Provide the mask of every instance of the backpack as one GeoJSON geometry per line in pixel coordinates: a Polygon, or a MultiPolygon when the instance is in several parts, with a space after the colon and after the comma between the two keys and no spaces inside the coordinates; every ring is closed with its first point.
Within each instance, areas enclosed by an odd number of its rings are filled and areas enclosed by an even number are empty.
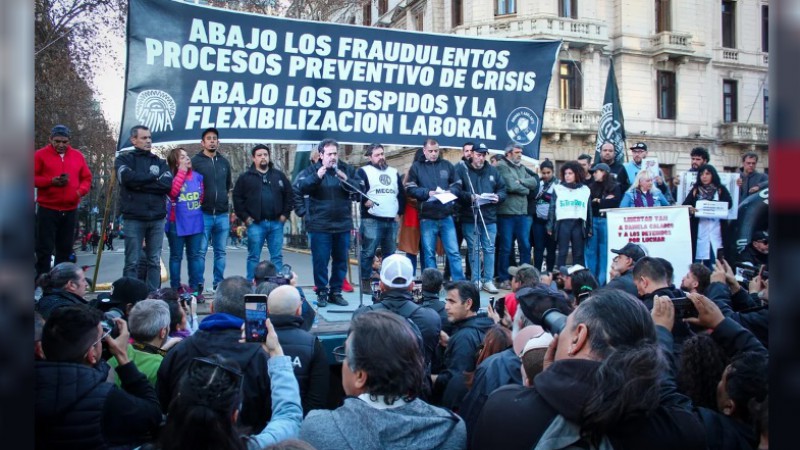
{"type": "Polygon", "coordinates": [[[581,435],[580,426],[566,419],[560,413],[550,424],[541,437],[533,450],[559,450],[563,449],[568,450],[613,450],[613,446],[608,438],[605,435],[597,446],[591,444],[584,439],[581,435]]]}
{"type": "Polygon", "coordinates": [[[423,338],[420,330],[416,324],[410,318],[414,313],[423,307],[412,302],[408,301],[398,310],[393,310],[389,308],[382,303],[377,303],[366,307],[370,310],[388,310],[405,318],[410,326],[416,337],[420,348],[424,356],[425,350],[423,338]]]}

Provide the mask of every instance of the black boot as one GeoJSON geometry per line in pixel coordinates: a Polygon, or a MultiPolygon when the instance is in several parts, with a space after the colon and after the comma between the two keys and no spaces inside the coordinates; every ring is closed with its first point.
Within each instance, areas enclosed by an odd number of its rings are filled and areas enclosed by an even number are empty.
{"type": "Polygon", "coordinates": [[[325,289],[319,289],[316,294],[317,296],[317,306],[321,308],[322,307],[327,307],[329,298],[328,297],[328,291],[325,289]]]}
{"type": "Polygon", "coordinates": [[[343,297],[341,293],[342,292],[335,292],[330,295],[329,302],[341,306],[348,306],[349,304],[343,297]]]}

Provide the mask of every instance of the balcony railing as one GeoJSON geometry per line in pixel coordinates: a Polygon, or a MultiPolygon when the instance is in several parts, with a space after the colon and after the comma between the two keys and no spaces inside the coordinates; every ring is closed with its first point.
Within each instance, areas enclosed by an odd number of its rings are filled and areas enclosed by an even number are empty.
{"type": "Polygon", "coordinates": [[[509,38],[524,37],[530,37],[554,39],[562,39],[574,46],[591,45],[608,45],[608,28],[605,23],[597,21],[565,18],[549,16],[513,16],[506,18],[499,18],[490,21],[476,22],[460,26],[453,29],[453,34],[472,36],[488,36],[509,38]]]}
{"type": "Polygon", "coordinates": [[[664,31],[655,35],[650,38],[650,49],[654,54],[665,53],[671,53],[679,55],[690,55],[694,53],[692,45],[692,35],[687,33],[677,33],[668,31],[664,31]]]}
{"type": "Polygon", "coordinates": [[[713,50],[713,60],[715,64],[746,66],[752,66],[764,68],[767,68],[769,63],[768,58],[768,53],[762,52],[751,52],[738,49],[722,48],[717,48],[713,50]]]}
{"type": "Polygon", "coordinates": [[[728,123],[724,123],[719,125],[719,132],[720,138],[724,143],[768,144],[768,126],[764,124],[728,123]]]}
{"type": "Polygon", "coordinates": [[[592,134],[597,132],[601,113],[597,111],[569,110],[564,109],[546,109],[544,115],[544,120],[542,125],[544,133],[562,133],[585,134],[592,134]]]}

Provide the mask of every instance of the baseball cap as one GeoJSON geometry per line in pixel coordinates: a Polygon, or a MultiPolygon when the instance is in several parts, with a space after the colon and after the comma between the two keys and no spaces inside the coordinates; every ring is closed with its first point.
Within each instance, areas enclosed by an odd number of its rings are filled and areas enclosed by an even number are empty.
{"type": "Polygon", "coordinates": [[[134,304],[148,297],[149,291],[146,284],[142,281],[138,279],[129,277],[121,277],[113,282],[109,293],[102,293],[97,296],[97,300],[95,307],[102,310],[107,310],[113,307],[130,304],[134,304]]]}
{"type": "Polygon", "coordinates": [[[522,269],[526,269],[528,268],[535,269],[535,266],[525,263],[518,266],[512,266],[508,267],[508,273],[513,277],[522,269]]]}
{"type": "Polygon", "coordinates": [[[630,257],[635,262],[642,258],[646,256],[646,252],[639,245],[632,243],[627,243],[623,248],[619,249],[611,249],[612,253],[623,255],[630,257]]]}
{"type": "Polygon", "coordinates": [[[489,150],[488,149],[485,144],[481,143],[476,147],[474,147],[472,151],[474,152],[483,153],[488,153],[489,150]]]}
{"type": "Polygon", "coordinates": [[[520,357],[529,351],[534,349],[538,349],[547,348],[553,340],[553,336],[549,333],[542,330],[540,334],[528,340],[523,349],[520,353],[519,352],[520,357]]]}
{"type": "Polygon", "coordinates": [[[579,264],[574,264],[576,265],[566,266],[561,266],[559,269],[560,273],[564,276],[570,276],[576,272],[581,270],[585,270],[587,269],[583,266],[579,264]]]}
{"type": "Polygon", "coordinates": [[[394,254],[383,259],[381,264],[380,279],[383,284],[391,288],[406,288],[413,282],[414,272],[411,262],[405,255],[398,254],[394,254]]]}
{"type": "Polygon", "coordinates": [[[598,170],[605,171],[603,172],[609,173],[610,171],[610,167],[605,163],[598,163],[588,171],[593,172],[594,172],[598,170]]]}
{"type": "Polygon", "coordinates": [[[70,132],[69,128],[64,125],[59,124],[54,126],[51,130],[51,137],[60,136],[68,138],[70,138],[70,132]]]}
{"type": "Polygon", "coordinates": [[[768,231],[764,230],[760,230],[753,233],[752,241],[767,241],[767,243],[769,239],[769,235],[768,231]]]}
{"type": "Polygon", "coordinates": [[[643,142],[638,142],[633,146],[629,148],[632,150],[639,150],[646,151],[648,150],[647,145],[643,142]]]}

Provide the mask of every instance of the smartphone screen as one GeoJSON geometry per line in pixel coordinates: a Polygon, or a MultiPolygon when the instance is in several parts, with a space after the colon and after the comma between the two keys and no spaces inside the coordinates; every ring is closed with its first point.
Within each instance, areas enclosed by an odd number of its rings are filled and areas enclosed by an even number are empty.
{"type": "Polygon", "coordinates": [[[292,275],[292,268],[289,264],[284,264],[281,271],[281,276],[287,279],[291,279],[292,275]]]}
{"type": "Polygon", "coordinates": [[[718,260],[724,260],[724,250],[723,248],[719,248],[717,249],[716,258],[718,260]]]}
{"type": "Polygon", "coordinates": [[[247,342],[265,342],[267,333],[266,323],[265,322],[268,316],[267,309],[267,295],[261,294],[246,294],[244,299],[246,316],[245,325],[245,336],[247,342]]]}
{"type": "Polygon", "coordinates": [[[672,300],[675,310],[675,318],[680,319],[692,317],[698,317],[699,313],[694,305],[691,300],[686,297],[681,297],[677,298],[673,298],[672,300]]]}

